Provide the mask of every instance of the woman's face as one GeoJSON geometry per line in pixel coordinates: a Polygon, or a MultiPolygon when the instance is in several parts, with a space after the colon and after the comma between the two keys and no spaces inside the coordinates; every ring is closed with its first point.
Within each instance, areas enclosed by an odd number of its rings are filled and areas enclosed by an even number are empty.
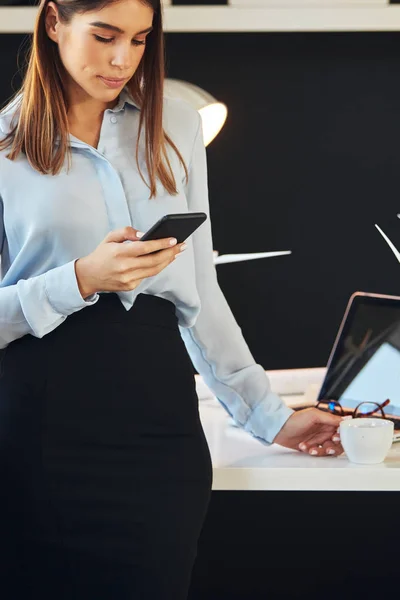
{"type": "Polygon", "coordinates": [[[49,37],[58,44],[60,56],[68,77],[67,88],[70,92],[76,91],[81,99],[87,96],[100,102],[108,104],[117,98],[121,90],[136,71],[144,53],[146,39],[152,26],[153,16],[153,9],[139,0],[120,0],[105,6],[103,9],[75,15],[68,25],[63,25],[57,18],[57,7],[52,1],[48,4],[46,18],[46,27],[49,37]]]}

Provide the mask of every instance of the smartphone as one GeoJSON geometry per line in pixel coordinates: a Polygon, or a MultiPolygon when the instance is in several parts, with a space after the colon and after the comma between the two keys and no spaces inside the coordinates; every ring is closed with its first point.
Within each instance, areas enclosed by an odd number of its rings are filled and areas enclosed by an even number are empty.
{"type": "Polygon", "coordinates": [[[207,219],[207,215],[202,212],[192,212],[190,213],[183,213],[167,214],[154,224],[140,239],[140,241],[156,240],[157,239],[172,237],[176,238],[178,243],[182,243],[207,219]]]}

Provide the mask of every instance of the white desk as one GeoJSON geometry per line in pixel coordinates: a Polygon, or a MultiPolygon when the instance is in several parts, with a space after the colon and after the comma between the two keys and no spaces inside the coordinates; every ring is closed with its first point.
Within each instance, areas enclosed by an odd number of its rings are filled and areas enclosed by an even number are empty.
{"type": "MultiPolygon", "coordinates": [[[[315,457],[283,448],[277,445],[265,446],[241,429],[233,426],[230,417],[208,390],[201,378],[196,375],[199,397],[200,415],[209,446],[213,464],[214,477],[213,490],[291,490],[304,491],[308,490],[321,491],[400,491],[400,444],[394,444],[384,463],[377,465],[355,465],[350,463],[345,455],[338,457],[315,457]]],[[[273,390],[281,394],[283,399],[291,406],[305,397],[311,402],[316,394],[324,373],[324,369],[306,369],[302,370],[276,371],[269,373],[273,390]]]]}

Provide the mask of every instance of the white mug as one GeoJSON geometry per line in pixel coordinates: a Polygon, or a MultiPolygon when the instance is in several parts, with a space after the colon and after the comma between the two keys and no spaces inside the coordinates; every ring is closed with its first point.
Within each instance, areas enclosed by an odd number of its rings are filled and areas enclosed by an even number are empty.
{"type": "Polygon", "coordinates": [[[341,442],[343,448],[349,460],[354,463],[363,464],[375,464],[383,462],[391,447],[393,440],[394,425],[392,421],[380,418],[356,418],[352,419],[346,419],[341,422],[339,427],[341,442]]]}

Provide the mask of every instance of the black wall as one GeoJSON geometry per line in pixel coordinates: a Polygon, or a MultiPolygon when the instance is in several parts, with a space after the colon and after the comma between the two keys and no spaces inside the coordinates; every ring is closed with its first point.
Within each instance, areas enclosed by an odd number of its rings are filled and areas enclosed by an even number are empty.
{"type": "MultiPolygon", "coordinates": [[[[218,266],[219,281],[256,360],[267,369],[324,366],[350,293],[359,290],[400,295],[400,266],[374,227],[376,221],[400,247],[400,220],[395,217],[400,211],[400,33],[303,34],[289,33],[224,34],[167,34],[168,75],[196,83],[226,103],[229,108],[228,120],[221,133],[208,148],[210,196],[215,247],[220,253],[291,249],[292,256],[218,266]]],[[[11,93],[11,80],[16,71],[17,52],[25,36],[0,35],[0,103],[11,93]]]]}

